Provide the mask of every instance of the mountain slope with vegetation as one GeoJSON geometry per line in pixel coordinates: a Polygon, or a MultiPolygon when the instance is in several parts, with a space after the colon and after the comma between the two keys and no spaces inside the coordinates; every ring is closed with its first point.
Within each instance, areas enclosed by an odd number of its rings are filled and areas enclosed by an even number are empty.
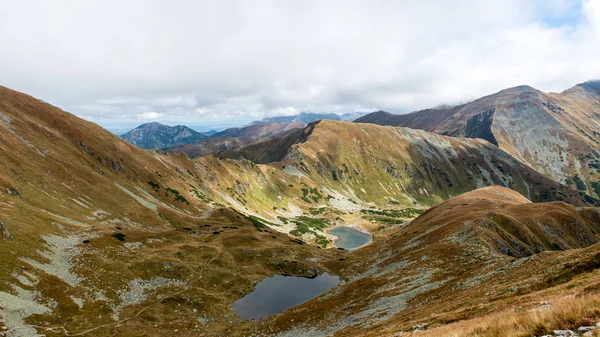
{"type": "Polygon", "coordinates": [[[489,141],[545,175],[557,181],[571,186],[591,196],[600,197],[600,187],[598,180],[600,161],[600,96],[599,89],[600,81],[590,81],[578,85],[561,93],[545,93],[527,86],[521,86],[504,90],[460,106],[419,111],[403,115],[394,115],[380,111],[357,119],[356,122],[382,125],[403,126],[458,137],[481,138],[489,141]]]}
{"type": "MultiPolygon", "coordinates": [[[[585,301],[586,292],[598,296],[597,281],[600,251],[599,212],[597,208],[577,208],[564,203],[532,203],[521,195],[509,189],[495,186],[476,190],[453,198],[431,209],[407,225],[396,226],[379,233],[378,241],[347,256],[341,272],[348,280],[327,296],[321,297],[290,310],[275,319],[275,327],[284,331],[279,336],[309,335],[314,336],[395,336],[399,335],[458,336],[448,323],[465,321],[467,327],[470,319],[515,310],[537,310],[547,301],[553,302],[558,294],[573,296],[577,293],[585,301]],[[493,214],[499,214],[515,222],[509,223],[493,214]],[[289,328],[288,322],[293,319],[295,327],[289,328]]],[[[584,325],[600,320],[600,312],[591,310],[569,323],[556,317],[554,325],[519,326],[521,334],[513,334],[507,329],[505,334],[494,334],[495,330],[486,331],[474,323],[459,336],[504,336],[545,335],[555,329],[573,328],[572,324],[584,325]]]]}
{"type": "Polygon", "coordinates": [[[207,156],[191,160],[187,155],[140,149],[95,125],[30,96],[0,86],[0,333],[9,336],[129,336],[134,335],[283,336],[392,336],[424,323],[432,332],[450,322],[465,321],[565,293],[597,293],[600,212],[589,206],[597,201],[545,177],[488,142],[476,139],[457,139],[417,130],[324,120],[283,137],[254,145],[255,150],[225,151],[222,157],[207,156]],[[325,294],[262,321],[240,321],[231,304],[251,292],[258,281],[275,274],[314,277],[325,272],[340,276],[342,283],[325,294]],[[357,224],[373,232],[374,242],[356,251],[333,249],[327,229],[342,224],[357,224]],[[537,204],[529,200],[554,202],[537,204]]]}

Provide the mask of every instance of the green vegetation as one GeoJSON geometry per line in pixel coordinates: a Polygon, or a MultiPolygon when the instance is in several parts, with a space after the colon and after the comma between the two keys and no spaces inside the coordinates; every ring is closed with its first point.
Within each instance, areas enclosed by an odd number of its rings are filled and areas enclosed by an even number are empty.
{"type": "Polygon", "coordinates": [[[189,191],[198,198],[206,202],[212,202],[213,200],[205,195],[202,191],[198,190],[194,185],[190,184],[190,186],[193,188],[189,191]]]}
{"type": "Polygon", "coordinates": [[[302,188],[301,190],[303,194],[302,195],[301,199],[307,203],[311,203],[311,200],[316,203],[320,201],[319,200],[323,199],[323,197],[317,188],[311,188],[313,189],[306,188],[302,188]]]}
{"type": "Polygon", "coordinates": [[[338,181],[339,180],[338,177],[337,172],[336,170],[332,170],[331,173],[332,173],[332,177],[334,181],[338,181]]]}
{"type": "Polygon", "coordinates": [[[155,192],[159,192],[160,188],[160,187],[158,183],[154,183],[153,181],[148,181],[148,184],[152,186],[152,187],[155,192]]]}
{"type": "Polygon", "coordinates": [[[326,227],[329,225],[329,220],[325,218],[313,218],[305,216],[301,216],[294,219],[293,222],[298,227],[294,230],[290,231],[290,234],[297,236],[300,236],[305,233],[312,233],[319,237],[319,235],[314,231],[318,230],[322,231],[326,227]]]}
{"type": "Polygon", "coordinates": [[[585,184],[578,174],[576,174],[573,179],[573,180],[575,183],[578,190],[582,191],[586,191],[587,189],[586,185],[585,184]]]}
{"type": "Polygon", "coordinates": [[[329,241],[326,237],[322,236],[317,236],[317,238],[316,242],[320,247],[325,248],[326,248],[329,243],[329,241]]]}
{"type": "Polygon", "coordinates": [[[324,213],[326,209],[325,207],[320,207],[322,208],[311,208],[309,209],[309,213],[312,215],[318,215],[324,213]]]}
{"type": "Polygon", "coordinates": [[[166,194],[167,197],[170,194],[168,193],[172,193],[174,196],[175,201],[183,202],[189,205],[189,203],[186,198],[182,195],[176,190],[170,188],[166,188],[167,193],[166,194]]]}
{"type": "Polygon", "coordinates": [[[279,226],[279,225],[261,218],[251,215],[245,215],[241,213],[238,214],[240,214],[247,220],[251,222],[254,226],[255,228],[260,229],[267,229],[266,225],[279,226]]]}
{"type": "Polygon", "coordinates": [[[314,216],[314,215],[327,214],[335,214],[340,215],[344,214],[344,212],[338,209],[329,207],[321,207],[319,208],[313,207],[309,209],[309,213],[314,216]]]}
{"type": "Polygon", "coordinates": [[[381,210],[371,209],[364,209],[360,212],[366,215],[361,217],[365,220],[372,222],[384,224],[394,224],[402,222],[402,219],[413,218],[423,213],[423,210],[413,208],[399,209],[385,209],[381,210]]]}
{"type": "Polygon", "coordinates": [[[362,219],[375,223],[388,224],[395,224],[400,223],[403,221],[397,218],[392,218],[380,216],[362,216],[362,219]]]}
{"type": "Polygon", "coordinates": [[[592,182],[591,185],[597,195],[600,196],[600,183],[598,182],[592,182]]]}
{"type": "Polygon", "coordinates": [[[421,214],[425,211],[419,209],[411,208],[407,208],[399,210],[393,209],[385,209],[381,210],[367,209],[361,209],[361,213],[365,214],[383,216],[387,217],[400,218],[413,218],[421,214]]]}

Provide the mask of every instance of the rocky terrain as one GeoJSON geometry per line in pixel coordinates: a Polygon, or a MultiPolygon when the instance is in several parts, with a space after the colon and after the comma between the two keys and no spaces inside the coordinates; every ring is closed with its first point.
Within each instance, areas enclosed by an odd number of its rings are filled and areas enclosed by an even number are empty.
{"type": "Polygon", "coordinates": [[[134,145],[147,149],[163,149],[185,144],[197,142],[207,138],[207,136],[183,125],[171,126],[165,125],[154,122],[140,125],[136,128],[120,136],[124,139],[134,145]]]}
{"type": "Polygon", "coordinates": [[[489,336],[557,335],[554,330],[576,330],[600,321],[599,303],[600,215],[596,198],[541,173],[487,140],[456,138],[408,128],[336,121],[319,121],[281,137],[237,149],[193,159],[184,154],[141,149],[95,125],[30,96],[0,86],[0,335],[12,336],[394,336],[415,334],[437,336],[489,336]],[[231,305],[250,292],[259,281],[274,274],[314,277],[325,272],[340,277],[340,285],[309,301],[261,321],[240,321],[231,305]],[[348,223],[373,233],[373,243],[354,251],[335,249],[326,229],[348,223]]]}
{"type": "Polygon", "coordinates": [[[253,124],[243,127],[226,129],[202,140],[194,143],[176,146],[166,149],[167,152],[181,152],[193,157],[197,157],[209,154],[213,154],[228,150],[238,149],[258,142],[284,136],[292,132],[305,127],[307,125],[302,122],[290,122],[288,123],[279,123],[253,124]]]}
{"type": "Polygon", "coordinates": [[[600,197],[600,187],[597,176],[600,163],[600,93],[600,81],[590,81],[578,85],[561,93],[545,93],[528,86],[521,86],[504,90],[460,106],[419,111],[403,115],[394,115],[381,111],[359,118],[355,122],[408,127],[458,137],[482,138],[496,145],[516,158],[556,181],[569,185],[591,196],[600,197]]]}

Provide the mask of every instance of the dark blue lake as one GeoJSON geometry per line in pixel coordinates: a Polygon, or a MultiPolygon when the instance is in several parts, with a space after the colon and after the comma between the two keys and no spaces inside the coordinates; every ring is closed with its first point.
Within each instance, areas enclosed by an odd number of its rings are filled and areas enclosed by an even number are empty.
{"type": "Polygon", "coordinates": [[[307,301],[325,292],[339,284],[339,277],[325,273],[313,278],[277,275],[271,277],[267,277],[256,285],[255,290],[233,304],[233,310],[243,319],[259,320],[283,312],[287,309],[307,301]]]}

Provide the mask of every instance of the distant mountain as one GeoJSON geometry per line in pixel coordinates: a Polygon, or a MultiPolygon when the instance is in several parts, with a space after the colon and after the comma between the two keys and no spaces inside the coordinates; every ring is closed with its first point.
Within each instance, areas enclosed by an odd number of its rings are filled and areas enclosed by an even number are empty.
{"type": "Polygon", "coordinates": [[[307,124],[319,120],[336,120],[351,121],[356,119],[367,114],[362,112],[353,112],[341,114],[340,115],[333,113],[305,113],[303,112],[298,115],[288,116],[269,117],[261,120],[252,122],[251,124],[259,124],[282,123],[297,123],[299,122],[307,124]]]}
{"type": "Polygon", "coordinates": [[[600,81],[590,81],[578,85],[561,93],[545,93],[528,86],[520,86],[504,90],[463,105],[433,109],[429,109],[401,115],[396,115],[380,111],[359,118],[354,122],[407,127],[458,137],[482,138],[499,147],[540,172],[562,183],[566,183],[590,195],[600,197],[600,184],[596,177],[600,171],[600,81]]]}
{"type": "Polygon", "coordinates": [[[147,149],[162,149],[185,144],[193,143],[201,140],[207,138],[207,136],[183,125],[171,126],[165,125],[155,122],[140,125],[136,128],[120,136],[123,139],[134,145],[147,149]]]}
{"type": "Polygon", "coordinates": [[[209,130],[211,131],[202,132],[200,133],[208,137],[210,137],[214,135],[220,131],[213,130],[209,130]]]}
{"type": "Polygon", "coordinates": [[[301,122],[290,122],[286,123],[252,124],[244,127],[227,129],[216,133],[209,137],[194,143],[181,145],[166,149],[167,152],[182,152],[187,154],[192,157],[196,157],[228,150],[236,149],[266,140],[287,135],[289,133],[301,129],[308,124],[301,122]]]}

